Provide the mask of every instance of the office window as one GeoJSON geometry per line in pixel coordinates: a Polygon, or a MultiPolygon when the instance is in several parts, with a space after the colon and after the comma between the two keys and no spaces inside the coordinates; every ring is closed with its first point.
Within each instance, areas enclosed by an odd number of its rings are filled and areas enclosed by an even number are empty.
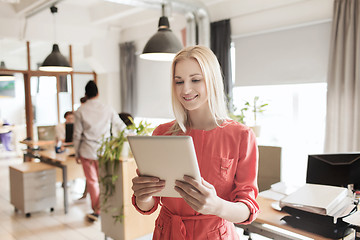
{"type": "MultiPolygon", "coordinates": [[[[297,184],[305,183],[307,160],[307,155],[313,153],[323,153],[326,106],[326,83],[311,83],[309,84],[298,84],[262,86],[235,87],[233,91],[233,96],[234,104],[237,110],[241,109],[246,101],[252,101],[255,96],[259,96],[261,101],[269,104],[264,112],[257,117],[257,123],[262,126],[260,136],[257,140],[259,145],[279,146],[282,147],[282,153],[281,180],[287,182],[297,184]]],[[[246,124],[250,126],[254,123],[252,115],[249,111],[246,115],[246,124]]]]}
{"type": "MultiPolygon", "coordinates": [[[[50,76],[44,76],[40,77],[31,77],[31,90],[32,100],[34,115],[34,123],[39,126],[58,125],[57,96],[57,84],[56,77],[50,76]]],[[[70,76],[71,75],[67,76],[67,81],[62,82],[67,86],[62,86],[63,90],[64,91],[60,90],[59,97],[59,104],[60,122],[64,122],[63,116],[66,111],[71,111],[71,87],[70,76]]]]}
{"type": "Polygon", "coordinates": [[[57,104],[56,91],[57,93],[56,86],[56,77],[31,77],[31,91],[33,108],[34,116],[34,123],[38,126],[42,126],[57,125],[57,104]]]}
{"type": "MultiPolygon", "coordinates": [[[[236,76],[234,84],[233,99],[236,107],[240,109],[245,101],[252,101],[255,96],[259,96],[262,101],[270,103],[263,115],[258,117],[257,121],[261,126],[261,134],[258,140],[259,144],[278,146],[282,147],[282,163],[281,180],[287,182],[297,184],[305,183],[305,179],[307,163],[307,155],[311,153],[319,153],[323,152],[326,106],[326,83],[331,31],[331,21],[312,23],[285,28],[273,29],[269,31],[257,32],[245,35],[233,36],[234,46],[234,71],[236,76]]],[[[252,117],[249,115],[247,124],[253,125],[252,117]]]]}

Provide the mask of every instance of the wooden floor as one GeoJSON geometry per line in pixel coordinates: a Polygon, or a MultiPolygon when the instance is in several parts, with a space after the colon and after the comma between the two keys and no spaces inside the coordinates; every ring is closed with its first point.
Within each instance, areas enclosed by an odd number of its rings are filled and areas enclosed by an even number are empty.
{"type": "Polygon", "coordinates": [[[63,192],[60,184],[57,185],[56,196],[57,194],[57,205],[53,213],[50,209],[34,213],[28,218],[21,212],[15,213],[14,208],[10,203],[9,178],[9,165],[18,164],[22,163],[22,158],[16,157],[14,153],[1,150],[0,153],[0,240],[49,240],[65,239],[88,240],[95,240],[104,239],[105,237],[101,230],[100,221],[94,223],[90,223],[85,219],[85,215],[89,212],[91,212],[89,195],[85,200],[79,201],[77,200],[81,195],[84,185],[84,181],[80,180],[72,183],[69,190],[69,210],[68,214],[64,214],[63,201],[63,192]]]}

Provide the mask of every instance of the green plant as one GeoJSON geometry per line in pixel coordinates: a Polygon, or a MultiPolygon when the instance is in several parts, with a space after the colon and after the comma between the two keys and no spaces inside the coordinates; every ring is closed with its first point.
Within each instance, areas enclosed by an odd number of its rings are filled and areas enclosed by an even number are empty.
{"type": "Polygon", "coordinates": [[[255,96],[253,100],[253,103],[251,104],[248,102],[245,103],[245,105],[249,107],[249,108],[253,113],[254,121],[254,125],[256,125],[257,115],[259,113],[261,113],[265,111],[265,107],[269,105],[266,103],[260,103],[259,100],[259,96],[255,96]]]}
{"type": "Polygon", "coordinates": [[[268,103],[264,103],[260,102],[260,100],[259,96],[255,96],[252,103],[251,104],[248,100],[244,103],[244,107],[240,109],[240,114],[234,114],[234,111],[235,113],[237,109],[236,108],[233,104],[233,107],[232,105],[233,111],[232,113],[229,113],[230,118],[241,123],[246,124],[245,117],[246,119],[246,113],[247,111],[251,111],[253,115],[254,123],[255,126],[256,124],[257,118],[257,114],[260,113],[264,112],[266,110],[265,107],[268,106],[268,103]]]}
{"type": "Polygon", "coordinates": [[[237,109],[234,105],[233,107],[233,112],[231,112],[229,113],[229,117],[234,120],[243,124],[245,124],[245,111],[249,110],[247,109],[249,108],[245,107],[241,109],[240,110],[240,114],[234,114],[234,113],[237,109]]]}
{"type": "Polygon", "coordinates": [[[132,118],[129,118],[129,119],[132,123],[132,125],[126,127],[130,130],[137,135],[150,135],[154,129],[149,126],[152,124],[145,122],[147,121],[140,121],[138,125],[135,124],[132,118]]]}
{"type": "Polygon", "coordinates": [[[114,213],[113,217],[115,221],[119,221],[122,222],[123,216],[123,206],[119,209],[107,205],[109,198],[114,195],[115,191],[115,184],[119,176],[117,174],[119,169],[121,153],[123,149],[124,143],[128,141],[126,137],[128,134],[135,135],[150,135],[154,128],[150,128],[150,124],[145,121],[140,121],[137,126],[133,120],[129,118],[132,123],[132,125],[125,127],[127,128],[120,132],[116,136],[112,135],[107,138],[102,137],[101,145],[98,151],[98,157],[99,167],[101,170],[100,178],[99,181],[102,187],[102,201],[101,203],[103,211],[108,212],[110,211],[114,213]]]}

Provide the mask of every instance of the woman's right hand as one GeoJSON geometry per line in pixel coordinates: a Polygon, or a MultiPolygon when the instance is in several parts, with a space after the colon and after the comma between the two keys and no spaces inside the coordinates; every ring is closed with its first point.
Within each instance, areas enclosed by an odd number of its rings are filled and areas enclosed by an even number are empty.
{"type": "Polygon", "coordinates": [[[137,170],[137,172],[139,176],[133,178],[132,180],[133,186],[132,184],[132,189],[136,198],[136,203],[139,208],[145,211],[146,211],[150,210],[153,206],[154,204],[153,195],[159,192],[164,189],[165,185],[165,180],[161,180],[157,177],[147,176],[140,176],[139,172],[137,170]]]}

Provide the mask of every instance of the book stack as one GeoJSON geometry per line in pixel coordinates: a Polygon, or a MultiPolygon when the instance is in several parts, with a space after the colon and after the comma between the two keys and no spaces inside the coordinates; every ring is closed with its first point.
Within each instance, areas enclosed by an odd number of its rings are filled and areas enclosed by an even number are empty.
{"type": "Polygon", "coordinates": [[[294,192],[280,200],[280,206],[281,210],[289,214],[281,219],[293,227],[298,228],[321,235],[328,238],[334,239],[338,239],[348,235],[352,232],[350,224],[343,221],[343,218],[353,212],[355,206],[352,198],[348,196],[348,189],[334,186],[313,184],[306,184],[294,192]]]}
{"type": "Polygon", "coordinates": [[[336,216],[347,208],[351,204],[348,197],[348,189],[346,188],[326,185],[310,184],[305,184],[296,191],[280,200],[280,207],[282,208],[286,206],[318,214],[332,216],[336,216]]]}

